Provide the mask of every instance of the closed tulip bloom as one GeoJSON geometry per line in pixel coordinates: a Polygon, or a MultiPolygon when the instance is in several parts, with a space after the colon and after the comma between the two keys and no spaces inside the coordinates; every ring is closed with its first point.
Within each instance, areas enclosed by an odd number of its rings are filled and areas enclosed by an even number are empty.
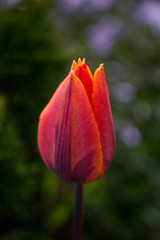
{"type": "Polygon", "coordinates": [[[49,102],[40,115],[38,130],[38,146],[42,159],[48,167],[50,169],[66,181],[81,183],[89,183],[100,179],[105,174],[109,167],[114,154],[115,144],[114,129],[111,110],[108,90],[103,66],[102,64],[97,68],[93,77],[84,59],[81,62],[80,58],[77,63],[73,61],[69,75],[65,78],[56,91],[49,102]]]}

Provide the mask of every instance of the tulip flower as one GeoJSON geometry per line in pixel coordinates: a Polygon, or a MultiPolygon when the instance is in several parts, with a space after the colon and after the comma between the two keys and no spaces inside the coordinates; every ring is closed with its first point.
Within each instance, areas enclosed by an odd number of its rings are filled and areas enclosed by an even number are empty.
{"type": "Polygon", "coordinates": [[[77,183],[90,183],[101,178],[107,171],[111,163],[113,157],[115,146],[114,128],[107,84],[102,63],[96,70],[93,77],[89,68],[85,63],[85,59],[81,60],[79,58],[78,62],[73,61],[70,72],[60,85],[43,111],[40,116],[38,130],[38,146],[42,159],[49,168],[64,180],[77,183]]]}

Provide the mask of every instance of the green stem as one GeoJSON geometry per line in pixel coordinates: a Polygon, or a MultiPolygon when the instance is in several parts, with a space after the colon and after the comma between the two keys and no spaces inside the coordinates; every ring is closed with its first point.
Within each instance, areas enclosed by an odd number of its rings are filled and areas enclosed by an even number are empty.
{"type": "Polygon", "coordinates": [[[82,214],[83,210],[82,212],[83,204],[83,185],[78,183],[75,184],[74,193],[74,213],[73,218],[72,235],[72,240],[81,240],[82,234],[82,214]]]}

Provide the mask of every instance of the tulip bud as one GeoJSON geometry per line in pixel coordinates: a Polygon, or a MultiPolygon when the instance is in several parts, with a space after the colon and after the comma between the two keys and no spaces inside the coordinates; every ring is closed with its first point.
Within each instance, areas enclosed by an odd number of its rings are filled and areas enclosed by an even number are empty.
{"type": "Polygon", "coordinates": [[[114,129],[111,110],[108,90],[103,66],[102,64],[97,68],[93,77],[84,59],[81,62],[80,58],[77,63],[73,61],[69,75],[65,78],[56,91],[47,105],[42,112],[40,116],[38,128],[38,146],[42,159],[48,167],[50,169],[66,181],[81,183],[89,183],[99,179],[105,174],[109,167],[114,154],[115,144],[114,129]]]}

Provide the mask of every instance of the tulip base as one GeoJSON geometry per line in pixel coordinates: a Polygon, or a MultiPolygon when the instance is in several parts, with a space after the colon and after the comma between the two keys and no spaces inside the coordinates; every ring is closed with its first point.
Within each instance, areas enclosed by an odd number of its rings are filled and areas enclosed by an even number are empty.
{"type": "Polygon", "coordinates": [[[83,185],[78,183],[76,183],[74,187],[74,210],[72,230],[72,240],[81,240],[82,236],[82,217],[83,209],[82,211],[83,205],[83,185]]]}

